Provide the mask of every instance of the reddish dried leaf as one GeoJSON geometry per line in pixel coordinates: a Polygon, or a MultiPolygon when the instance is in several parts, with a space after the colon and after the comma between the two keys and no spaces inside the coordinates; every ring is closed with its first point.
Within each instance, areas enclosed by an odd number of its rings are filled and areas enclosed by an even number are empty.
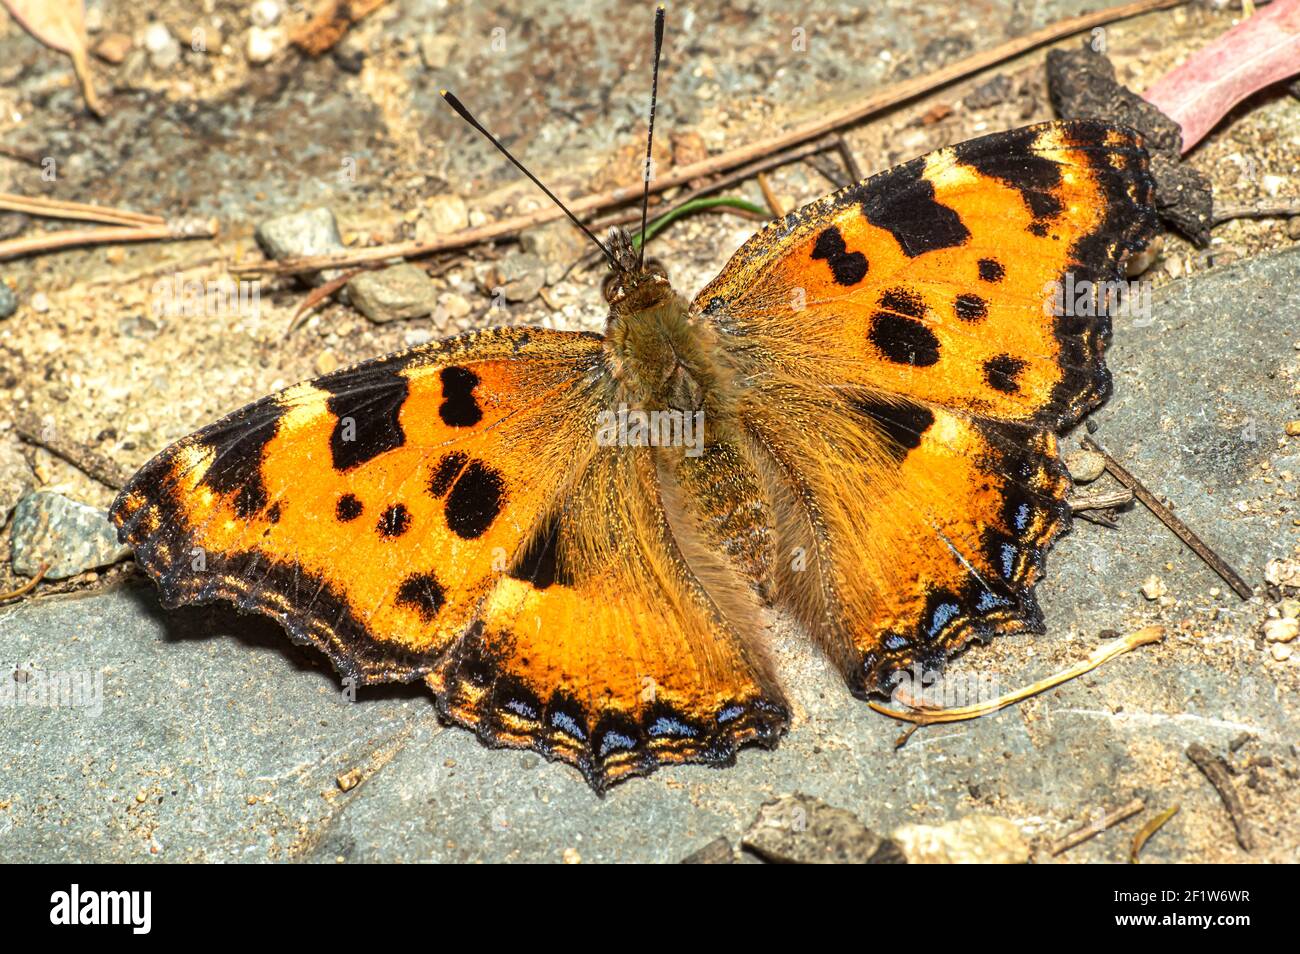
{"type": "Polygon", "coordinates": [[[1182,151],[1186,152],[1198,142],[1237,104],[1260,89],[1300,72],[1300,0],[1275,0],[1272,4],[1262,9],[1192,55],[1182,64],[1144,92],[1144,97],[1180,125],[1182,132],[1182,151]]]}

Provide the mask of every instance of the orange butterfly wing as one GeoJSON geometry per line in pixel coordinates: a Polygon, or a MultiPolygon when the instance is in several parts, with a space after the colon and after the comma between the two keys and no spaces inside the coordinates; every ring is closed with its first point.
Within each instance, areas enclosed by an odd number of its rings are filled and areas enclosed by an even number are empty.
{"type": "Polygon", "coordinates": [[[112,518],[169,605],[222,599],[277,619],[295,640],[321,648],[342,673],[365,683],[427,679],[445,716],[474,729],[487,744],[527,747],[576,764],[596,787],[670,762],[727,760],[746,742],[773,743],[786,723],[785,707],[764,664],[720,611],[681,558],[671,531],[654,504],[658,486],[644,449],[596,447],[596,415],[613,393],[600,337],[534,329],[497,329],[362,363],[257,402],[169,447],[133,477],[112,508],[112,518]]]}
{"type": "Polygon", "coordinates": [[[973,635],[1042,625],[1031,591],[1052,540],[1068,526],[1067,488],[1053,433],[1104,400],[1111,382],[1101,357],[1110,331],[1107,314],[1075,314],[1052,307],[1054,288],[1117,281],[1122,258],[1148,241],[1156,224],[1145,152],[1132,134],[1096,122],[1061,122],[985,137],[908,162],[793,213],[753,237],[693,303],[697,315],[714,323],[747,388],[741,415],[780,473],[782,491],[800,501],[780,527],[785,551],[810,555],[810,565],[781,565],[780,596],[821,640],[859,694],[879,690],[887,673],[916,663],[936,665],[973,635]]]}

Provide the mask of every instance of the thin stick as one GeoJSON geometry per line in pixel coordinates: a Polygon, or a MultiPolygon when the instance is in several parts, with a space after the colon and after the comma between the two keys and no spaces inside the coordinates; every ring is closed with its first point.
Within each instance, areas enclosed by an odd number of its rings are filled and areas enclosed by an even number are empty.
{"type": "Polygon", "coordinates": [[[1144,645],[1160,641],[1164,636],[1164,628],[1153,624],[1094,649],[1084,660],[1054,675],[984,703],[946,709],[928,709],[896,710],[870,700],[867,704],[875,711],[892,718],[921,725],[965,721],[998,711],[1094,670],[1111,659],[1144,645]]]}
{"type": "Polygon", "coordinates": [[[41,581],[51,566],[47,563],[42,563],[39,568],[35,576],[26,583],[15,589],[0,594],[0,602],[4,602],[24,595],[34,589],[41,581]]]}
{"type": "Polygon", "coordinates": [[[1110,509],[1125,506],[1133,501],[1134,495],[1132,491],[1126,488],[1121,490],[1111,491],[1101,491],[1090,494],[1069,497],[1067,501],[1073,513],[1078,513],[1084,511],[1110,509]]]}
{"type": "Polygon", "coordinates": [[[1134,799],[1128,803],[1114,810],[1095,822],[1085,825],[1056,842],[1050,850],[1050,854],[1055,857],[1088,840],[1145,809],[1145,803],[1140,799],[1134,799]]]}
{"type": "Polygon", "coordinates": [[[20,148],[4,144],[0,144],[0,155],[35,166],[40,166],[42,162],[42,157],[20,148]]]}
{"type": "Polygon", "coordinates": [[[1146,823],[1136,834],[1131,844],[1130,851],[1130,863],[1139,864],[1139,854],[1149,839],[1180,810],[1180,805],[1176,804],[1159,814],[1154,818],[1146,823]]]}
{"type": "MultiPolygon", "coordinates": [[[[1142,0],[1064,20],[967,57],[938,71],[888,86],[854,105],[789,131],[669,171],[651,182],[650,192],[656,193],[699,179],[728,171],[761,157],[817,138],[972,75],[1038,47],[1111,22],[1181,5],[1190,0],[1142,0]]],[[[434,252],[492,241],[561,217],[559,209],[543,208],[529,214],[516,216],[421,243],[410,241],[334,254],[249,264],[234,270],[236,274],[294,274],[355,265],[392,257],[416,257],[434,252]]],[[[640,196],[640,188],[620,187],[575,200],[568,207],[576,216],[625,203],[640,196]]]]}
{"type": "Polygon", "coordinates": [[[295,311],[287,328],[284,333],[285,338],[289,337],[298,326],[301,319],[314,308],[326,300],[343,287],[354,277],[362,272],[380,267],[379,264],[348,271],[324,283],[320,286],[312,289],[303,299],[295,311]]]}
{"type": "Polygon", "coordinates": [[[780,201],[774,192],[765,172],[757,174],[757,180],[768,206],[772,212],[774,217],[778,218],[784,215],[784,210],[780,201]]]}
{"type": "Polygon", "coordinates": [[[1160,501],[1133,475],[1121,465],[1092,438],[1086,436],[1081,439],[1082,446],[1101,454],[1105,461],[1106,469],[1122,484],[1132,491],[1137,498],[1232,588],[1243,601],[1251,599],[1253,595],[1252,589],[1233,568],[1204,542],[1160,501]]]}
{"type": "Polygon", "coordinates": [[[25,196],[13,193],[0,192],[0,210],[18,212],[38,216],[100,222],[124,225],[163,225],[165,221],[164,217],[126,210],[42,197],[25,196]]]}
{"type": "Polygon", "coordinates": [[[117,463],[90,448],[79,446],[51,437],[42,436],[43,426],[29,417],[21,416],[15,423],[16,434],[25,442],[48,451],[113,490],[121,490],[129,477],[117,463]]]}
{"type": "Polygon", "coordinates": [[[161,225],[142,227],[112,227],[86,230],[74,229],[45,233],[41,235],[0,242],[0,260],[76,246],[125,243],[129,242],[179,240],[216,237],[218,230],[217,221],[206,219],[180,219],[161,225]]]}
{"type": "Polygon", "coordinates": [[[1200,743],[1193,743],[1186,749],[1186,754],[1217,791],[1233,824],[1237,842],[1245,851],[1253,851],[1255,847],[1253,832],[1247,821],[1244,808],[1234,787],[1224,760],[1210,751],[1200,743]]]}
{"type": "Polygon", "coordinates": [[[1212,225],[1216,226],[1232,220],[1244,218],[1289,218],[1300,214],[1300,203],[1279,206],[1253,205],[1243,205],[1225,206],[1216,211],[1212,219],[1212,225]]]}
{"type": "Polygon", "coordinates": [[[836,144],[843,160],[851,182],[860,181],[865,177],[847,141],[842,134],[837,134],[835,138],[836,144]]]}

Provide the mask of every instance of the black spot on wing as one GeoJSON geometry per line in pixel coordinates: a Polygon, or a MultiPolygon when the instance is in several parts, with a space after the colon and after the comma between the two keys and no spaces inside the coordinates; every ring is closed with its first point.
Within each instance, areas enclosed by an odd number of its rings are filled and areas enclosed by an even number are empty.
{"type": "Polygon", "coordinates": [[[382,536],[388,538],[394,538],[402,535],[410,528],[411,516],[409,511],[403,504],[399,503],[389,507],[382,512],[377,524],[377,532],[382,536]]]}
{"type": "Polygon", "coordinates": [[[400,411],[409,394],[409,381],[399,371],[404,365],[390,358],[329,375],[314,382],[315,386],[332,394],[326,405],[336,419],[330,440],[333,467],[344,472],[365,463],[386,452],[404,446],[405,436],[400,421],[400,411]]]}
{"type": "Polygon", "coordinates": [[[884,439],[885,446],[895,461],[900,462],[905,459],[909,451],[918,447],[924,434],[934,423],[934,414],[923,405],[904,399],[887,400],[874,395],[859,395],[849,402],[853,410],[869,419],[870,423],[884,439]]]}
{"type": "Polygon", "coordinates": [[[990,258],[981,258],[978,263],[979,278],[983,281],[991,283],[997,283],[1002,281],[1005,276],[1005,268],[998,260],[990,258]]]}
{"type": "Polygon", "coordinates": [[[283,502],[277,501],[266,511],[266,518],[270,523],[275,524],[279,522],[283,513],[283,502]]]}
{"type": "Polygon", "coordinates": [[[556,584],[568,586],[573,584],[572,577],[558,556],[557,550],[560,533],[560,519],[553,515],[536,529],[509,572],[511,578],[531,583],[534,588],[541,590],[556,584]]]}
{"type": "Polygon", "coordinates": [[[460,475],[447,496],[444,513],[449,527],[458,536],[464,539],[477,538],[487,531],[500,512],[505,498],[504,480],[499,472],[477,460],[471,462],[460,475]]]}
{"type": "Polygon", "coordinates": [[[440,375],[443,391],[443,402],[439,409],[440,418],[448,427],[471,427],[479,423],[482,418],[482,411],[478,404],[473,392],[479,381],[478,376],[467,368],[453,366],[442,369],[440,375]]]}
{"type": "Polygon", "coordinates": [[[907,288],[894,288],[886,291],[882,294],[879,303],[882,309],[895,312],[902,315],[920,318],[925,317],[925,303],[920,295],[907,288]]]}
{"type": "Polygon", "coordinates": [[[363,504],[352,494],[348,493],[339,498],[336,504],[335,513],[337,519],[341,522],[349,522],[360,516],[363,511],[363,504]]]}
{"type": "Polygon", "coordinates": [[[1002,354],[988,360],[984,364],[985,378],[990,387],[1003,393],[1016,393],[1019,389],[1018,377],[1028,364],[1022,359],[1006,354],[1002,354]]]}
{"type": "Polygon", "coordinates": [[[976,294],[964,293],[957,296],[954,302],[954,311],[959,319],[969,322],[979,321],[987,317],[988,307],[986,300],[976,294]]]}
{"type": "Polygon", "coordinates": [[[405,578],[398,589],[395,601],[397,605],[409,607],[415,610],[423,621],[428,622],[434,619],[445,602],[445,591],[432,572],[411,575],[405,578]]]}
{"type": "Polygon", "coordinates": [[[458,451],[446,454],[441,458],[429,482],[429,491],[435,497],[441,498],[448,492],[456,478],[469,462],[468,455],[458,451]]]}
{"type": "Polygon", "coordinates": [[[820,234],[815,244],[811,257],[815,260],[826,260],[830,268],[835,282],[842,286],[851,286],[861,282],[868,272],[868,261],[861,252],[849,252],[839,228],[831,226],[820,234]]]}
{"type": "Polygon", "coordinates": [[[934,184],[923,177],[924,160],[918,158],[872,178],[868,195],[862,202],[863,214],[872,225],[888,230],[908,257],[915,257],[930,251],[961,246],[970,238],[970,234],[955,210],[936,201],[934,184]]]}
{"type": "Polygon", "coordinates": [[[922,367],[934,365],[939,359],[940,342],[925,324],[912,318],[882,311],[873,315],[868,335],[870,341],[887,359],[895,363],[922,367]]]}

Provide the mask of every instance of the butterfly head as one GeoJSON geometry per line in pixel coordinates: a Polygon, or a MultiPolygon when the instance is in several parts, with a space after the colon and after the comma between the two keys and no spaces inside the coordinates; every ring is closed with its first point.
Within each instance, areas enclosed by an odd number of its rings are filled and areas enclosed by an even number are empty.
{"type": "Polygon", "coordinates": [[[611,315],[644,311],[669,303],[675,296],[663,265],[652,259],[643,260],[626,228],[610,228],[607,243],[611,256],[611,269],[604,282],[603,293],[611,308],[611,315]]]}

